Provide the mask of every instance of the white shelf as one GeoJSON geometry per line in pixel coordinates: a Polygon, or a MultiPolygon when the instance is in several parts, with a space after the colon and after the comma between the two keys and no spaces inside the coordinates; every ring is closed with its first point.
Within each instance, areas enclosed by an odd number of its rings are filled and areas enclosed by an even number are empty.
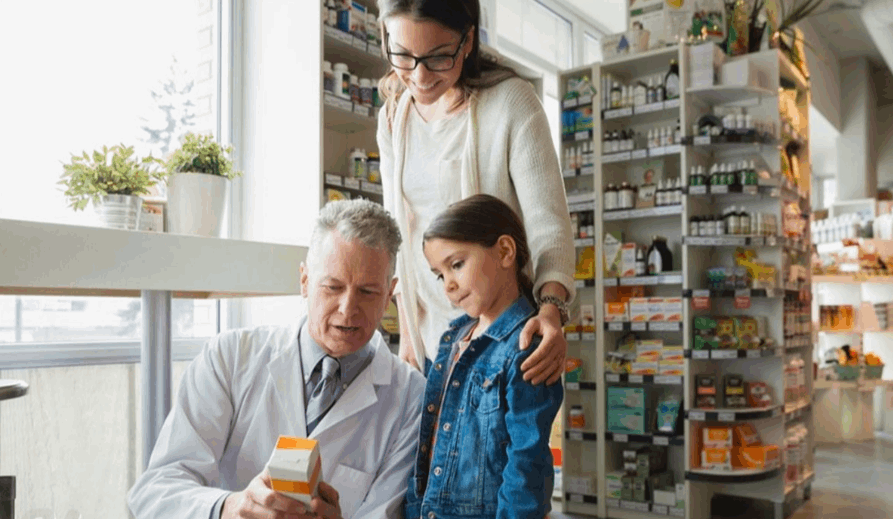
{"type": "Polygon", "coordinates": [[[628,210],[612,211],[603,213],[603,217],[604,221],[613,221],[637,219],[655,218],[672,215],[678,215],[682,213],[682,205],[671,205],[669,206],[661,206],[652,208],[634,209],[628,210]]]}
{"type": "Polygon", "coordinates": [[[324,97],[324,128],[343,134],[350,134],[370,130],[377,129],[377,119],[371,115],[376,110],[366,106],[356,105],[348,100],[326,93],[324,97]]]}
{"type": "Polygon", "coordinates": [[[718,86],[693,88],[689,88],[686,93],[713,106],[717,105],[734,104],[740,103],[744,101],[755,100],[758,102],[764,97],[777,97],[778,93],[768,89],[752,86],[730,86],[720,85],[718,86]]]}

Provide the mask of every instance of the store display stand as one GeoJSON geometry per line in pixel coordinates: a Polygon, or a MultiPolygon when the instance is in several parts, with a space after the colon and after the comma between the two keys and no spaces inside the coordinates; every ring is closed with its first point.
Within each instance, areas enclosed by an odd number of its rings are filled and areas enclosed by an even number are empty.
{"type": "MultiPolygon", "coordinates": [[[[592,143],[592,162],[563,163],[570,213],[594,215],[592,235],[576,236],[578,255],[592,245],[597,252],[593,279],[577,279],[577,316],[595,309],[592,333],[579,320],[566,329],[569,358],[581,359],[583,382],[566,383],[561,471],[563,504],[565,512],[618,519],[666,516],[708,519],[713,496],[728,495],[769,500],[780,519],[809,497],[813,468],[811,431],[796,452],[806,458],[804,471],[786,479],[785,451],[788,428],[801,424],[812,430],[812,368],[801,370],[804,389],[787,400],[785,376],[793,354],[812,360],[812,335],[809,330],[809,230],[795,237],[784,232],[784,211],[797,213],[801,226],[808,217],[809,175],[807,129],[809,82],[780,52],[773,50],[737,57],[762,72],[769,82],[759,86],[723,86],[689,88],[689,47],[663,48],[561,73],[559,91],[565,95],[568,81],[586,74],[599,91],[592,99],[593,124],[562,133],[562,157],[581,143],[592,143]],[[700,467],[701,440],[704,425],[732,425],[752,423],[765,445],[777,445],[782,461],[763,469],[716,471],[700,467]],[[621,434],[608,428],[608,393],[612,387],[643,388],[652,410],[658,396],[672,394],[683,400],[683,424],[673,435],[656,434],[651,426],[645,434],[621,434]],[[612,473],[623,470],[622,450],[649,445],[667,446],[667,468],[675,482],[684,484],[674,506],[666,501],[619,499],[608,491],[617,489],[612,473]],[[666,237],[673,259],[672,271],[660,276],[606,277],[603,252],[606,233],[622,231],[622,241],[647,245],[655,235],[666,237]],[[632,330],[641,339],[662,339],[665,345],[682,345],[686,354],[682,375],[608,373],[609,361],[619,339],[632,330]],[[704,373],[741,375],[745,381],[765,381],[774,397],[773,406],[763,409],[699,409],[695,404],[695,376],[704,373]],[[764,343],[759,349],[692,350],[694,316],[751,315],[765,320],[764,343]],[[604,107],[601,77],[607,74],[626,83],[665,74],[671,58],[679,61],[680,98],[619,108],[604,107]],[[654,169],[654,182],[681,177],[685,191],[680,204],[605,211],[607,184],[640,184],[649,169],[654,169]],[[615,300],[617,289],[640,286],[646,297],[684,298],[680,322],[611,322],[605,302],[615,300]],[[779,227],[771,234],[695,236],[690,233],[691,217],[720,213],[732,205],[750,211],[774,215],[779,227]],[[707,286],[706,269],[717,266],[734,266],[737,247],[757,250],[757,261],[774,266],[779,274],[776,285],[734,290],[707,286]],[[692,128],[704,114],[726,106],[742,107],[759,120],[774,123],[777,133],[736,138],[694,136],[692,128]],[[714,162],[755,161],[760,180],[754,184],[689,187],[691,166],[702,166],[708,171],[714,162]],[[675,127],[678,119],[682,138],[646,148],[640,139],[636,148],[604,153],[602,137],[630,127],[643,136],[651,130],[675,127]],[[786,179],[781,154],[788,149],[799,159],[799,184],[786,179]],[[568,428],[568,414],[574,406],[582,407],[587,426],[581,430],[568,428]],[[797,124],[789,127],[782,115],[792,107],[795,103],[797,124]]],[[[562,113],[575,110],[589,99],[565,100],[562,113]]]]}

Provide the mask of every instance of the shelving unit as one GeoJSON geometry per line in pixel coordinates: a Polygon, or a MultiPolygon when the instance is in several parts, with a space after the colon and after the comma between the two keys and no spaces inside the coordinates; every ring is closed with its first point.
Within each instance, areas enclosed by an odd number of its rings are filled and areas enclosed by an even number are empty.
{"type": "MultiPolygon", "coordinates": [[[[807,315],[811,289],[808,270],[809,228],[795,238],[784,230],[782,214],[808,215],[809,178],[807,117],[809,102],[808,81],[777,51],[766,51],[734,59],[747,59],[769,78],[769,85],[688,88],[689,49],[670,47],[563,72],[559,78],[562,95],[569,79],[586,75],[600,91],[603,73],[626,83],[666,73],[671,58],[679,61],[681,98],[636,106],[605,109],[601,91],[592,97],[593,126],[561,135],[562,150],[590,142],[594,153],[592,164],[564,165],[570,212],[593,216],[593,235],[575,240],[579,255],[596,244],[594,280],[578,281],[577,313],[591,305],[595,319],[594,334],[568,330],[568,356],[582,360],[584,378],[600,380],[593,391],[566,392],[565,423],[570,406],[583,406],[589,435],[593,419],[600,441],[565,441],[563,478],[594,474],[597,480],[595,500],[569,499],[576,494],[562,490],[566,512],[624,519],[663,516],[708,519],[711,495],[721,493],[774,500],[778,510],[790,510],[808,496],[813,476],[812,437],[808,438],[807,472],[786,482],[784,457],[786,428],[793,424],[812,423],[813,406],[808,398],[785,402],[785,366],[794,354],[811,360],[813,333],[807,328],[785,328],[786,319],[807,315]],[[623,469],[622,450],[649,445],[667,448],[667,467],[676,483],[684,483],[684,508],[617,498],[608,494],[608,474],[623,469]],[[778,445],[782,462],[766,469],[717,471],[701,467],[699,450],[702,427],[706,425],[752,423],[766,445],[778,445]],[[658,395],[676,394],[683,404],[681,425],[675,434],[655,434],[650,422],[646,434],[624,434],[608,430],[608,391],[614,387],[643,388],[653,410],[658,395]],[[656,276],[606,277],[601,245],[608,232],[622,232],[622,242],[647,245],[655,235],[665,237],[673,258],[673,271],[656,276]],[[662,339],[665,345],[682,345],[685,362],[682,375],[608,373],[608,359],[620,338],[632,332],[640,339],[662,339]],[[745,381],[765,381],[773,392],[774,405],[759,409],[695,409],[695,374],[743,374],[745,381]],[[755,315],[765,320],[767,344],[757,349],[693,350],[693,317],[706,315],[755,315]],[[603,204],[607,184],[641,184],[646,170],[654,170],[653,182],[682,177],[683,189],[682,204],[606,211],[603,204]],[[774,234],[695,236],[689,234],[689,221],[693,216],[714,214],[731,205],[775,216],[780,225],[774,234]],[[754,249],[758,261],[777,267],[778,284],[726,290],[708,289],[706,268],[733,265],[737,248],[754,249]],[[606,301],[614,301],[618,290],[637,291],[646,297],[683,298],[682,320],[607,321],[606,301]],[[717,107],[737,107],[786,131],[753,133],[737,137],[700,137],[691,135],[692,124],[717,107]],[[760,175],[756,185],[688,186],[691,166],[743,160],[754,161],[760,175]],[[641,135],[655,128],[675,127],[678,118],[682,133],[679,143],[603,154],[601,136],[621,128],[631,128],[641,135]],[[788,88],[797,88],[798,127],[792,132],[783,123],[781,101],[788,88]],[[799,159],[799,183],[788,180],[781,156],[789,148],[799,159]],[[800,279],[788,279],[792,264],[802,266],[800,279]]],[[[562,111],[577,109],[579,101],[563,101],[562,111]]],[[[812,392],[811,370],[805,370],[807,394],[812,392]]]]}

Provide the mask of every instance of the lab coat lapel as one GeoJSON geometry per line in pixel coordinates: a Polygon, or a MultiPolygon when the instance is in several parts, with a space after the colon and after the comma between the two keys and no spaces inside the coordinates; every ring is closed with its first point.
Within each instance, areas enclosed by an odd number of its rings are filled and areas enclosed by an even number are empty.
{"type": "Polygon", "coordinates": [[[387,348],[377,331],[370,342],[375,352],[371,362],[352,382],[313,431],[312,437],[321,437],[330,429],[335,429],[340,423],[374,405],[378,400],[375,386],[390,384],[392,371],[392,364],[394,357],[387,348]]]}
{"type": "Polygon", "coordinates": [[[282,352],[271,360],[267,365],[270,376],[270,381],[276,395],[282,415],[285,416],[293,435],[301,437],[307,437],[304,401],[304,387],[300,353],[298,342],[298,333],[295,333],[293,338],[288,347],[284,348],[282,352]]]}

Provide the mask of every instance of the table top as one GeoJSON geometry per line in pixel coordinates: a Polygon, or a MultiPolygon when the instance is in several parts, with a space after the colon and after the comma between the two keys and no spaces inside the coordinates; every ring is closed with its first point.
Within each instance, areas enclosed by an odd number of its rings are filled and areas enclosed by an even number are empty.
{"type": "Polygon", "coordinates": [[[0,379],[0,400],[12,399],[23,396],[27,393],[29,387],[27,383],[19,380],[0,379]]]}

